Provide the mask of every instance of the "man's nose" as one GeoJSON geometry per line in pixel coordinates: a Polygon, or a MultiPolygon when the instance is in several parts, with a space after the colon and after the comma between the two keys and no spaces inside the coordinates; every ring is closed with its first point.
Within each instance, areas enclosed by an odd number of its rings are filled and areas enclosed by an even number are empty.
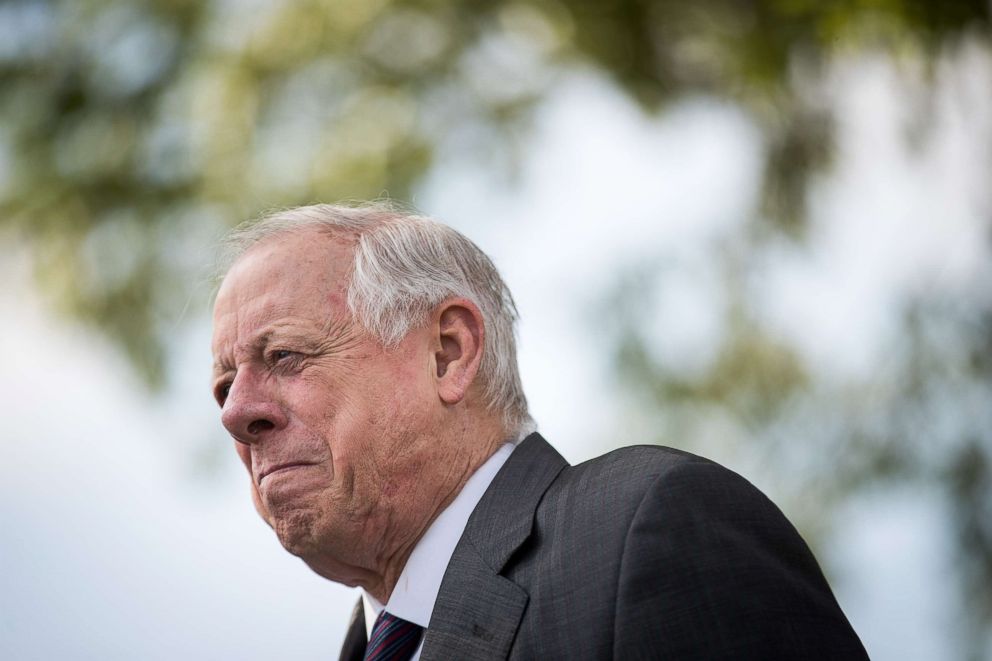
{"type": "Polygon", "coordinates": [[[221,419],[224,426],[235,440],[244,443],[258,442],[267,432],[284,428],[287,421],[281,406],[272,397],[267,388],[261,387],[251,376],[239,374],[231,385],[227,398],[224,404],[221,419]]]}

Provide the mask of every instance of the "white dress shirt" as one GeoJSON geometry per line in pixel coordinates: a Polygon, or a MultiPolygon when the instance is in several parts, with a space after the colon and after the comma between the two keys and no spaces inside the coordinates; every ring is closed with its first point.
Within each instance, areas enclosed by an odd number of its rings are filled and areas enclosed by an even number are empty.
{"type": "MultiPolygon", "coordinates": [[[[375,621],[383,608],[392,615],[427,628],[447,565],[474,509],[496,475],[515,448],[513,443],[505,443],[470,477],[461,491],[452,502],[435,520],[414,548],[395,586],[385,607],[363,589],[362,596],[367,638],[370,638],[375,621]]],[[[419,661],[423,643],[422,639],[410,661],[419,661]]]]}

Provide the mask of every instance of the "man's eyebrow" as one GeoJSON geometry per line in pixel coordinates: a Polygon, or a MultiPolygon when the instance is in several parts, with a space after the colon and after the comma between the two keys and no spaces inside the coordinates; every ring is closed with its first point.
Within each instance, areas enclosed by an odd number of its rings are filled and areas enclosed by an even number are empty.
{"type": "Polygon", "coordinates": [[[311,328],[301,328],[293,324],[278,325],[267,328],[256,338],[251,342],[251,346],[254,351],[261,352],[271,344],[286,343],[304,350],[317,351],[336,345],[347,339],[349,324],[344,320],[329,318],[324,325],[311,328]]]}
{"type": "Polygon", "coordinates": [[[307,333],[285,328],[275,327],[266,330],[253,340],[251,341],[250,346],[253,352],[262,353],[270,344],[289,343],[301,345],[309,345],[313,344],[313,340],[307,333]]]}
{"type": "MultiPolygon", "coordinates": [[[[215,378],[220,375],[227,372],[233,371],[235,368],[232,362],[226,358],[222,357],[214,358],[212,370],[215,378]]],[[[271,335],[271,331],[267,331],[255,338],[250,342],[249,347],[252,353],[259,353],[263,351],[271,335]]]]}
{"type": "Polygon", "coordinates": [[[230,365],[227,361],[220,359],[222,360],[215,360],[213,364],[213,375],[217,376],[232,369],[230,365]]]}
{"type": "MultiPolygon", "coordinates": [[[[332,319],[317,333],[302,331],[288,324],[284,326],[280,324],[266,328],[248,342],[247,347],[253,355],[261,355],[270,344],[286,342],[299,347],[306,351],[318,351],[322,349],[347,343],[350,339],[347,332],[348,324],[343,320],[336,320],[332,319]]],[[[215,377],[235,369],[232,363],[224,358],[215,358],[213,365],[213,373],[215,377]]]]}

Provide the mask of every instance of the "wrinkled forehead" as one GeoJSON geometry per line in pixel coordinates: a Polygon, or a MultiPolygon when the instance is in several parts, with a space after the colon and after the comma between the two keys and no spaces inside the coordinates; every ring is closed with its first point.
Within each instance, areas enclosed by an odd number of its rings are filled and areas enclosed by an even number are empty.
{"type": "Polygon", "coordinates": [[[312,228],[295,231],[288,231],[259,241],[243,252],[231,265],[221,283],[217,298],[231,291],[250,290],[268,282],[277,282],[285,279],[305,284],[319,283],[346,286],[351,274],[354,258],[354,241],[312,228]]]}
{"type": "Polygon", "coordinates": [[[244,332],[246,324],[250,326],[281,315],[296,316],[337,315],[346,309],[347,290],[353,264],[353,244],[335,237],[314,230],[273,237],[253,246],[235,261],[221,283],[214,303],[214,329],[215,345],[220,335],[232,332],[244,332]]]}

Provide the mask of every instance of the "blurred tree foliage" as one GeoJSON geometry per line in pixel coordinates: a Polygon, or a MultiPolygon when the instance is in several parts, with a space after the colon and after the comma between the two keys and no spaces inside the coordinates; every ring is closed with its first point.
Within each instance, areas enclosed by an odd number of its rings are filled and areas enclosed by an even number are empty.
{"type": "Polygon", "coordinates": [[[170,329],[188,298],[199,251],[219,229],[269,207],[345,198],[408,197],[438,154],[473,149],[505,164],[525,145],[528,112],[569,66],[594,66],[651,112],[692,92],[726,99],[744,108],[763,131],[767,146],[762,201],[745,246],[727,252],[726,286],[733,295],[725,346],[711,368],[690,377],[671,372],[651,353],[638,315],[649,313],[622,287],[617,296],[617,354],[622,378],[666,415],[664,431],[675,436],[699,416],[727,417],[784,462],[818,455],[808,447],[819,442],[823,463],[803,473],[808,496],[840,498],[881,477],[941,484],[953,505],[976,656],[992,618],[992,443],[989,430],[962,425],[936,428],[932,414],[950,396],[966,401],[989,394],[992,310],[988,301],[956,307],[922,299],[905,305],[906,346],[881,382],[888,384],[837,388],[821,384],[789,349],[772,339],[748,308],[746,293],[736,285],[749,269],[738,257],[773,237],[802,242],[807,218],[805,204],[811,176],[830,162],[833,132],[831,105],[810,87],[833,57],[874,48],[932,63],[934,55],[966,39],[989,40],[990,6],[987,0],[697,0],[514,0],[6,0],[0,4],[0,227],[30,245],[43,289],[59,309],[96,326],[119,344],[151,385],[161,385],[170,329]],[[812,420],[822,425],[801,454],[781,450],[790,428],[808,432],[812,420]],[[934,437],[946,451],[933,452],[934,437]]]}
{"type": "Polygon", "coordinates": [[[460,2],[453,0],[127,0],[9,0],[0,5],[0,224],[13,227],[36,250],[40,281],[62,309],[99,327],[121,344],[152,385],[163,380],[162,318],[173,316],[186,298],[188,263],[177,263],[177,243],[203,242],[205,225],[226,225],[266,208],[331,198],[406,197],[437,151],[468,143],[483,151],[510,152],[529,107],[547,90],[556,70],[579,61],[601,68],[648,109],[695,90],[744,103],[766,130],[769,147],[765,185],[767,215],[791,233],[801,233],[806,178],[830,156],[829,112],[803,95],[801,83],[833,53],[876,41],[894,49],[936,49],[970,31],[988,32],[989,8],[987,1],[865,0],[825,3],[794,0],[672,2],[577,0],[514,2],[460,2]]]}

